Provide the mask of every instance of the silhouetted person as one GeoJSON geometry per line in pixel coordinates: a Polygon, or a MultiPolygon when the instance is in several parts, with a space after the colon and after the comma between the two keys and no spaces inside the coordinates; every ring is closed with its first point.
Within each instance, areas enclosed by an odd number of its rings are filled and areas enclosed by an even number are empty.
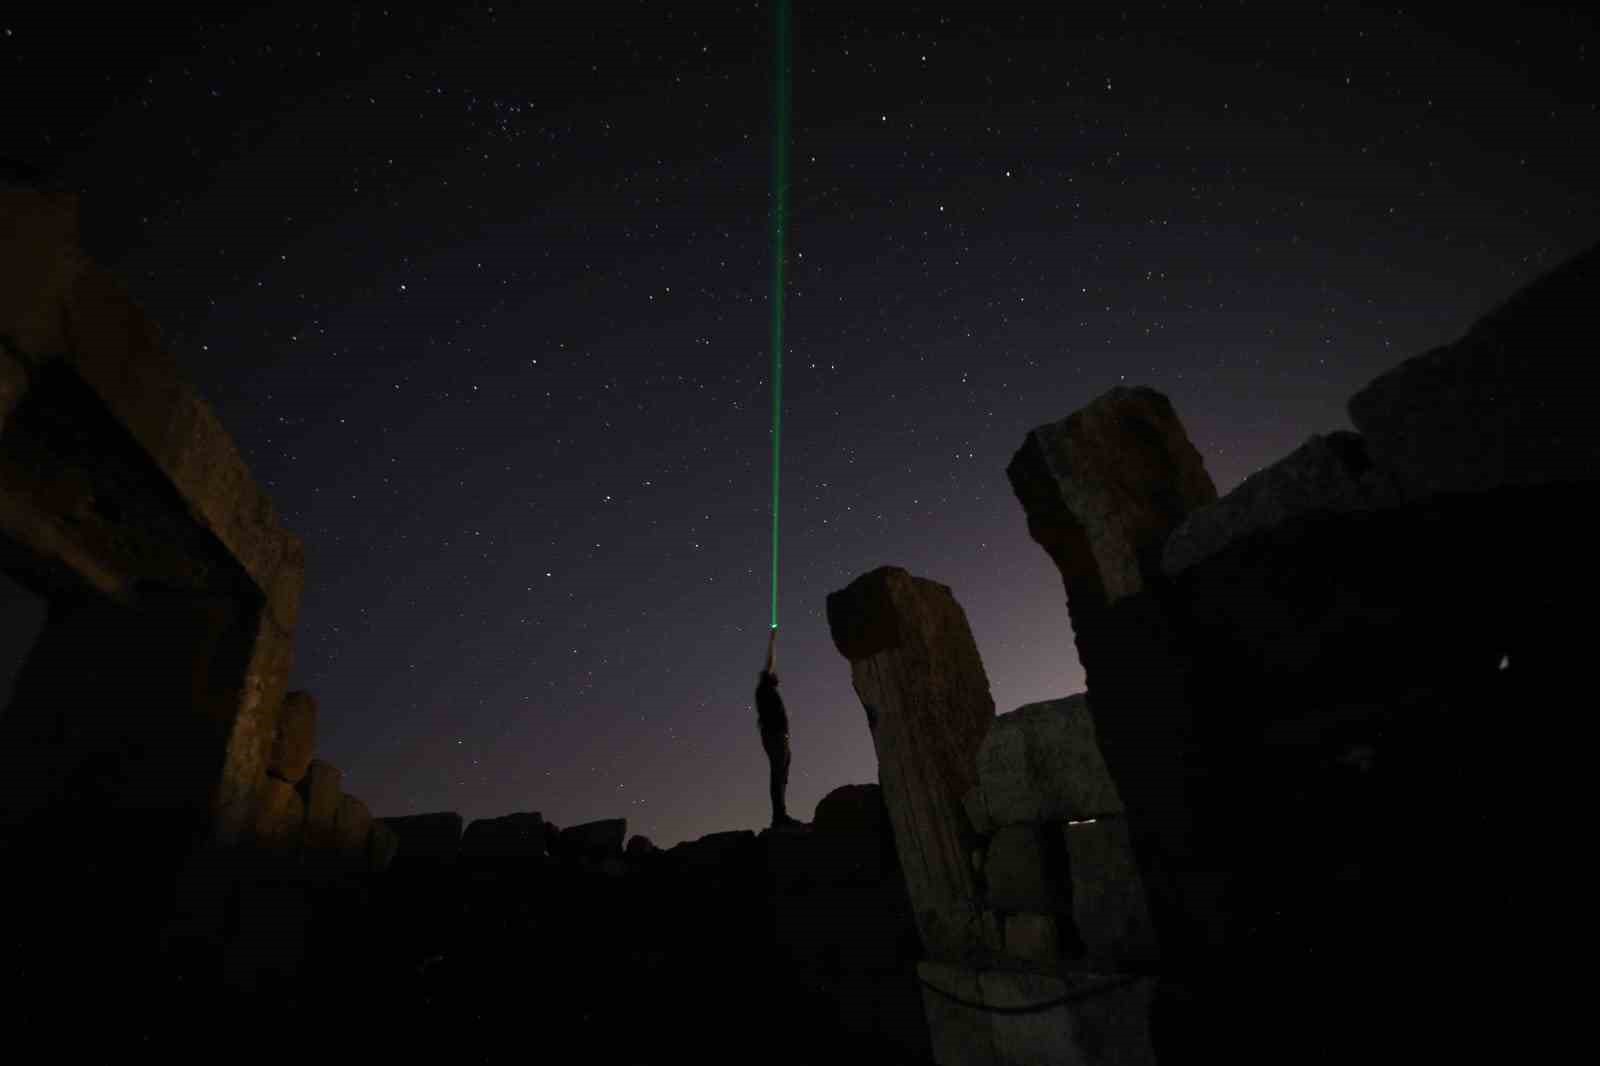
{"type": "Polygon", "coordinates": [[[775,672],[775,649],[776,629],[770,632],[766,664],[759,678],[755,699],[763,747],[770,763],[770,789],[772,809],[772,824],[774,828],[799,824],[786,813],[785,795],[790,759],[788,719],[782,699],[778,692],[778,678],[775,672]]]}

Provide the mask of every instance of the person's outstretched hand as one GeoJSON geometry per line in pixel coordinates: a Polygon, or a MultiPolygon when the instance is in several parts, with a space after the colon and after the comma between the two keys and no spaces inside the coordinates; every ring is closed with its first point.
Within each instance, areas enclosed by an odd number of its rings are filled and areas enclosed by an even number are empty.
{"type": "Polygon", "coordinates": [[[767,653],[765,671],[770,674],[775,672],[775,645],[777,630],[774,628],[769,631],[769,639],[767,653]]]}

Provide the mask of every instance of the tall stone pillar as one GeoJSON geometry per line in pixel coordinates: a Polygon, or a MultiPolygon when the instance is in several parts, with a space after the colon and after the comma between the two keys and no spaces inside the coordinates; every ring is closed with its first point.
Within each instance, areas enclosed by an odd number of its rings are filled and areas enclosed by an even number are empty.
{"type": "Polygon", "coordinates": [[[827,598],[827,612],[834,643],[851,664],[853,684],[865,710],[877,755],[881,785],[918,928],[930,959],[972,963],[983,960],[998,944],[998,931],[982,920],[971,857],[976,838],[962,805],[962,795],[977,783],[977,752],[995,716],[987,677],[965,614],[948,587],[886,566],[866,574],[827,598]]]}

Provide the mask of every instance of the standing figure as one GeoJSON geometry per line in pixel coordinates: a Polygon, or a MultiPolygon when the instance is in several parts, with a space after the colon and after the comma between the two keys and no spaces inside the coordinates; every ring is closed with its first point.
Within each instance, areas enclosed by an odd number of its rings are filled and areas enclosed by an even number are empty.
{"type": "Polygon", "coordinates": [[[790,750],[788,720],[783,701],[778,692],[778,678],[775,672],[775,651],[776,629],[770,631],[766,664],[759,677],[755,698],[762,743],[770,764],[770,790],[772,810],[772,826],[775,828],[800,824],[786,813],[785,794],[791,755],[790,750]]]}

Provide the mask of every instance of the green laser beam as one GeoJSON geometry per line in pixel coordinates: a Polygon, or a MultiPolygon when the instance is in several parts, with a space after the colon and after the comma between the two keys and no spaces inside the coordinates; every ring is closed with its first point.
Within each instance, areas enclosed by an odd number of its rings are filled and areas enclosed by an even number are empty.
{"type": "Polygon", "coordinates": [[[781,426],[782,416],[782,366],[785,281],[785,247],[789,164],[790,86],[789,36],[790,0],[777,0],[775,7],[775,112],[773,162],[773,203],[772,218],[773,276],[771,343],[772,371],[772,431],[771,611],[770,626],[774,630],[778,629],[778,587],[781,426]]]}

